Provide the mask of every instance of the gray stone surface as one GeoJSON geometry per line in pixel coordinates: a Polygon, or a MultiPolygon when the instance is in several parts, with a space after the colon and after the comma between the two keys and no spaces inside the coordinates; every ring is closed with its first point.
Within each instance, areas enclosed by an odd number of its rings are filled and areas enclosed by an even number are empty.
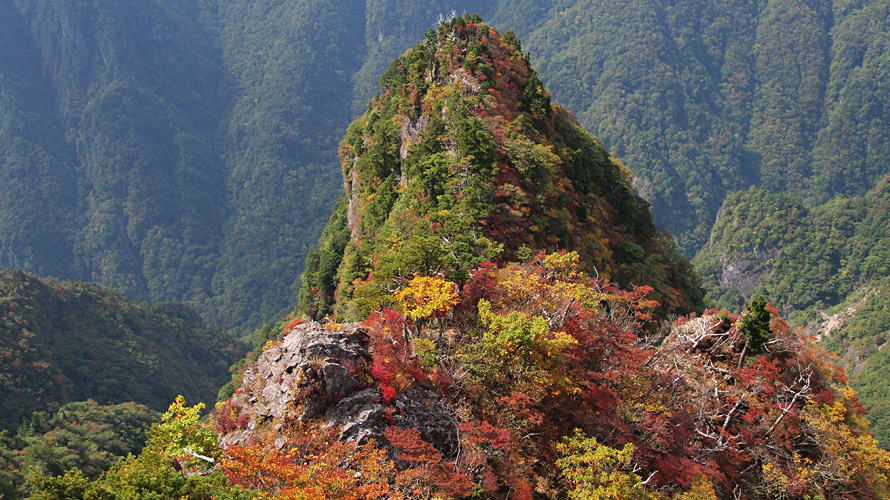
{"type": "Polygon", "coordinates": [[[342,330],[330,331],[313,321],[296,326],[281,344],[265,351],[254,365],[246,371],[240,391],[231,400],[240,409],[239,416],[248,415],[245,427],[220,437],[223,445],[245,442],[254,436],[271,435],[276,443],[283,442],[281,432],[286,432],[288,422],[319,422],[323,425],[340,427],[340,440],[362,444],[371,439],[385,445],[383,430],[392,425],[418,429],[425,440],[432,443],[446,458],[456,453],[458,445],[458,420],[453,411],[435,391],[414,385],[402,391],[394,402],[384,403],[381,391],[365,372],[371,361],[369,337],[360,324],[342,325],[342,330]]]}

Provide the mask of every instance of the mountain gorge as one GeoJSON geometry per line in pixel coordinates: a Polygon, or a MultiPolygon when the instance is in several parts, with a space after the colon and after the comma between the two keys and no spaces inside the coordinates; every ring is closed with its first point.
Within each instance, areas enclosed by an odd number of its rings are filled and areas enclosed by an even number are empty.
{"type": "MultiPolygon", "coordinates": [[[[11,426],[35,409],[53,409],[72,399],[119,400],[76,388],[113,385],[92,375],[106,369],[89,351],[64,358],[39,342],[69,328],[66,303],[78,302],[103,332],[121,332],[129,344],[107,358],[131,369],[143,321],[165,325],[180,351],[231,350],[230,339],[197,318],[241,336],[257,329],[268,357],[287,349],[293,331],[331,332],[336,341],[357,336],[368,351],[344,363],[319,355],[277,382],[236,373],[231,390],[250,379],[214,416],[219,434],[251,431],[310,450],[330,408],[305,409],[310,395],[327,404],[359,392],[378,418],[370,435],[410,458],[391,462],[430,481],[465,443],[475,462],[462,470],[486,494],[564,494],[581,481],[569,465],[586,445],[606,471],[641,497],[713,492],[723,498],[739,483],[750,497],[887,495],[872,432],[886,448],[890,436],[885,349],[890,323],[887,228],[889,3],[885,0],[686,0],[417,2],[186,0],[158,2],[0,0],[0,265],[47,277],[98,282],[122,293],[9,271],[3,285],[42,299],[5,298],[5,383],[17,408],[4,425],[11,426]],[[436,407],[463,403],[462,412],[438,414],[471,426],[444,447],[433,437],[383,433],[420,392],[436,407]],[[764,352],[752,353],[750,318],[762,293],[777,309],[759,310],[773,339],[764,352]],[[267,387],[297,400],[270,418],[252,406],[267,387]],[[846,376],[785,324],[782,315],[837,354],[846,376]],[[632,437],[621,440],[577,416],[585,410],[632,437]],[[342,369],[355,381],[348,391],[332,391],[324,378],[342,369]],[[57,358],[78,372],[64,381],[53,380],[57,358]],[[711,299],[703,298],[696,273],[681,255],[692,257],[711,299]],[[536,450],[523,436],[539,433],[551,439],[536,450]],[[647,364],[634,372],[610,366],[630,360],[647,364]],[[286,329],[268,326],[297,308],[286,329]],[[583,331],[615,332],[615,344],[583,331]],[[504,413],[485,405],[488,400],[514,405],[504,413]],[[718,474],[683,475],[706,464],[718,474]],[[703,310],[708,303],[747,315],[703,310]],[[573,441],[569,421],[587,433],[573,441]],[[676,390],[678,400],[651,399],[676,390]],[[560,380],[551,361],[570,374],[560,380]]],[[[129,459],[108,475],[124,485],[137,483],[142,470],[169,468],[170,434],[187,427],[210,442],[193,411],[178,403],[151,436],[147,454],[129,459]]],[[[257,486],[244,470],[282,470],[258,449],[246,447],[229,491],[177,474],[163,476],[196,497],[235,498],[257,486]]],[[[379,483],[342,479],[388,466],[385,459],[353,469],[313,448],[338,481],[370,490],[379,483]]],[[[218,356],[213,377],[190,401],[206,400],[225,376],[218,356]]],[[[158,411],[172,398],[129,389],[158,411]]],[[[315,470],[307,451],[287,473],[315,470]]],[[[97,485],[69,477],[84,493],[97,485]]]]}
{"type": "Polygon", "coordinates": [[[234,391],[211,412],[212,427],[198,420],[202,405],[190,407],[179,397],[153,428],[139,457],[130,455],[94,481],[74,469],[61,476],[35,476],[32,498],[143,498],[157,495],[182,498],[404,498],[886,498],[890,492],[890,455],[869,435],[862,408],[842,373],[809,338],[793,330],[764,299],[751,301],[744,316],[712,310],[675,315],[701,306],[696,282],[683,281],[683,262],[652,222],[647,205],[631,191],[628,171],[549,97],[512,32],[499,33],[473,14],[444,21],[384,73],[382,93],[350,128],[340,149],[346,191],[309,262],[300,308],[328,318],[323,324],[301,316],[274,332],[242,369],[234,391]],[[611,282],[641,265],[652,285],[611,282]],[[335,318],[366,317],[361,323],[336,323],[335,318]],[[658,288],[672,279],[682,288],[658,288]],[[577,252],[558,248],[574,243],[577,252]]]}
{"type": "Polygon", "coordinates": [[[821,336],[824,346],[840,355],[842,363],[867,407],[875,435],[884,442],[888,440],[887,395],[883,381],[888,366],[882,346],[886,343],[890,317],[887,310],[887,277],[890,272],[890,219],[889,179],[885,180],[863,196],[851,197],[839,196],[822,205],[808,206],[798,195],[772,192],[754,188],[729,197],[723,207],[711,240],[695,260],[713,297],[722,307],[739,308],[743,298],[765,293],[798,324],[807,326],[811,334],[821,336]]]}

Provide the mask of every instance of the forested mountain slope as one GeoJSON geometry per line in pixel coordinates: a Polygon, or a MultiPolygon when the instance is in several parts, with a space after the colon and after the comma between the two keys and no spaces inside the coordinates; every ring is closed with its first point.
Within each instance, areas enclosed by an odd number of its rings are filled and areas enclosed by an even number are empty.
{"type": "Polygon", "coordinates": [[[202,2],[190,0],[125,4],[109,0],[53,3],[5,0],[0,3],[0,119],[0,174],[5,181],[0,188],[0,266],[17,267],[45,275],[96,281],[145,300],[191,300],[212,322],[241,330],[292,308],[305,254],[315,242],[337,192],[336,147],[352,115],[352,86],[371,93],[379,73],[366,48],[389,59],[418,37],[441,9],[440,4],[418,5],[411,16],[394,12],[395,4],[366,6],[359,2],[202,2]],[[403,25],[387,25],[388,18],[403,18],[403,25]]]}
{"type": "Polygon", "coordinates": [[[178,397],[151,432],[141,455],[127,457],[94,482],[78,471],[34,477],[34,499],[151,498],[231,499],[628,498],[644,499],[723,498],[887,498],[890,493],[890,453],[878,448],[861,416],[864,411],[839,370],[811,339],[794,331],[762,300],[751,304],[744,316],[714,311],[665,318],[660,312],[699,308],[694,281],[684,281],[682,261],[655,228],[647,204],[631,189],[627,171],[549,97],[512,32],[499,33],[471,14],[445,21],[390,66],[383,78],[384,93],[349,128],[340,152],[347,191],[310,262],[303,296],[312,314],[329,307],[338,317],[367,316],[363,323],[318,322],[298,317],[272,335],[244,370],[237,389],[215,407],[210,425],[199,421],[199,410],[178,397]]]}
{"type": "Polygon", "coordinates": [[[813,334],[821,335],[824,346],[839,354],[854,387],[861,392],[877,436],[886,447],[890,438],[890,420],[886,380],[888,351],[884,348],[890,334],[890,298],[887,278],[890,274],[890,176],[875,188],[863,196],[837,197],[824,204],[808,207],[798,195],[754,189],[730,196],[722,208],[711,240],[697,257],[696,263],[702,271],[711,296],[722,306],[736,309],[747,298],[763,293],[800,324],[808,325],[813,334]]]}
{"type": "Polygon", "coordinates": [[[1,271],[0,276],[0,386],[4,394],[0,404],[0,430],[13,428],[36,411],[54,411],[66,403],[91,398],[102,403],[136,401],[161,411],[178,394],[185,394],[195,401],[215,401],[219,387],[229,378],[228,367],[243,354],[240,348],[220,330],[207,327],[194,310],[187,306],[172,304],[153,305],[127,301],[117,292],[98,285],[49,279],[43,280],[19,271],[1,271]]]}
{"type": "Polygon", "coordinates": [[[4,499],[13,500],[25,498],[30,491],[28,480],[34,474],[56,476],[76,467],[87,477],[96,478],[120,459],[130,453],[138,453],[143,448],[146,432],[160,415],[144,405],[130,402],[112,405],[100,405],[91,400],[66,404],[55,413],[35,412],[30,419],[26,418],[15,434],[6,430],[0,431],[0,494],[4,499]]]}
{"type": "Polygon", "coordinates": [[[508,30],[502,43],[485,24],[455,24],[451,38],[434,43],[434,32],[427,32],[428,40],[394,61],[381,80],[382,94],[371,102],[368,112],[351,124],[339,151],[346,193],[336,207],[318,250],[310,253],[298,311],[318,319],[336,311],[337,317],[360,318],[392,301],[392,294],[409,276],[439,274],[462,285],[483,261],[500,264],[527,260],[539,252],[572,249],[580,254],[583,267],[623,286],[643,282],[655,288],[652,298],[664,305],[664,312],[684,313],[701,310],[703,303],[698,281],[688,262],[655,226],[647,204],[631,189],[631,173],[561,107],[551,103],[550,95],[529,63],[514,33],[508,30]]]}
{"type": "Polygon", "coordinates": [[[219,96],[224,68],[212,41],[194,19],[195,8],[186,2],[142,2],[126,5],[109,1],[53,3],[3,0],[0,31],[23,49],[20,53],[4,43],[1,57],[18,56],[19,66],[2,66],[5,120],[0,139],[11,146],[2,149],[2,173],[15,181],[2,184],[2,201],[39,223],[34,227],[4,216],[1,264],[63,277],[87,279],[120,289],[131,296],[155,300],[194,298],[197,292],[209,291],[221,238],[220,228],[229,210],[224,192],[225,172],[219,168],[219,152],[215,132],[226,104],[219,96]],[[16,175],[16,168],[30,176],[16,175]]]}
{"type": "Polygon", "coordinates": [[[523,39],[556,99],[577,112],[580,121],[633,168],[637,187],[652,204],[657,222],[678,237],[682,248],[692,254],[705,243],[717,212],[727,194],[753,185],[796,192],[808,200],[823,201],[835,194],[862,195],[887,173],[890,162],[890,124],[885,110],[890,102],[890,84],[885,76],[888,66],[888,4],[884,1],[707,1],[687,0],[672,2],[641,0],[605,2],[583,1],[509,2],[494,18],[509,20],[523,39]]]}
{"type": "Polygon", "coordinates": [[[295,300],[303,259],[317,238],[338,191],[336,148],[349,120],[361,114],[389,62],[416,41],[438,16],[468,10],[517,31],[553,95],[635,172],[635,186],[652,205],[656,222],[677,237],[681,250],[691,255],[704,244],[723,198],[752,184],[797,192],[806,200],[823,201],[835,193],[862,195],[887,171],[887,47],[887,1],[682,1],[626,0],[617,2],[494,0],[474,2],[423,1],[410,3],[315,0],[309,2],[182,0],[123,4],[109,0],[46,3],[29,0],[0,0],[0,177],[0,264],[48,275],[97,281],[146,300],[190,300],[213,322],[241,332],[288,310],[295,300]]]}

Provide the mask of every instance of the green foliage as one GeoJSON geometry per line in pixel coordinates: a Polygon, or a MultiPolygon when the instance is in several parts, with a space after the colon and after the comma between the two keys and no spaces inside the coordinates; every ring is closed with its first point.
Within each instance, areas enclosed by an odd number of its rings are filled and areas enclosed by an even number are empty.
{"type": "Polygon", "coordinates": [[[61,476],[35,476],[32,481],[34,492],[29,498],[37,500],[83,500],[99,498],[116,499],[149,499],[186,498],[198,500],[248,500],[251,496],[239,488],[230,486],[222,472],[213,468],[207,463],[183,451],[184,448],[219,459],[221,454],[215,433],[204,424],[198,423],[199,412],[203,405],[188,407],[180,395],[163,417],[163,423],[152,426],[146,446],[138,456],[129,455],[103,474],[98,480],[90,482],[79,470],[74,469],[61,476]],[[173,466],[174,460],[179,470],[173,466]]]}
{"type": "Polygon", "coordinates": [[[335,160],[336,141],[352,114],[349,109],[351,77],[359,68],[365,21],[364,10],[327,0],[298,4],[235,2],[152,1],[123,5],[107,0],[92,0],[62,5],[28,1],[1,6],[0,116],[5,124],[0,127],[0,214],[0,265],[71,279],[89,279],[118,289],[128,296],[153,301],[188,300],[217,325],[242,332],[292,308],[304,257],[319,234],[339,186],[329,168],[335,160]]]}
{"type": "Polygon", "coordinates": [[[742,318],[739,329],[745,336],[747,340],[747,346],[750,353],[756,355],[763,352],[766,344],[769,340],[771,331],[770,326],[771,315],[766,308],[766,300],[762,294],[752,300],[750,303],[745,305],[747,312],[742,318]]]}
{"type": "Polygon", "coordinates": [[[878,73],[887,65],[888,21],[886,0],[836,4],[822,1],[792,2],[763,2],[686,0],[666,5],[644,0],[610,2],[582,1],[569,4],[512,0],[499,2],[491,17],[495,26],[509,26],[518,32],[557,101],[576,112],[580,122],[635,171],[635,185],[652,205],[657,223],[676,236],[683,251],[690,256],[705,244],[719,209],[727,195],[754,185],[797,192],[806,199],[825,201],[835,194],[863,195],[885,174],[888,161],[888,119],[879,112],[890,103],[890,86],[878,73]]]}
{"type": "Polygon", "coordinates": [[[575,342],[572,338],[562,333],[551,334],[547,319],[541,316],[530,316],[520,311],[510,311],[506,316],[491,312],[491,305],[486,299],[481,299],[478,304],[480,320],[485,327],[483,334],[483,342],[487,349],[496,356],[503,359],[515,358],[522,361],[531,361],[540,363],[545,359],[549,365],[559,358],[560,352],[575,342]]]}
{"type": "Polygon", "coordinates": [[[219,330],[207,327],[194,310],[187,306],[175,304],[152,305],[125,300],[119,293],[97,285],[48,279],[43,281],[19,271],[2,271],[0,275],[0,353],[4,368],[0,373],[0,387],[4,391],[0,427],[12,428],[35,411],[54,411],[67,402],[93,398],[100,401],[120,402],[134,400],[160,411],[179,391],[199,400],[214,401],[219,386],[228,378],[227,367],[242,355],[242,347],[219,330]]]}
{"type": "Polygon", "coordinates": [[[865,417],[871,421],[870,429],[873,435],[885,449],[890,448],[890,391],[886,382],[890,376],[890,351],[885,347],[890,335],[890,279],[884,279],[865,289],[865,297],[857,300],[855,309],[842,328],[831,333],[825,341],[825,346],[843,356],[841,361],[846,365],[850,379],[851,386],[855,388],[858,396],[867,409],[865,417]]]}
{"type": "MultiPolygon", "coordinates": [[[[450,70],[462,69],[479,82],[480,91],[504,91],[523,116],[509,119],[522,133],[536,131],[554,112],[545,80],[556,98],[635,171],[634,187],[653,205],[656,222],[677,236],[677,247],[689,256],[704,245],[724,198],[751,185],[796,191],[804,200],[824,202],[835,194],[862,195],[885,174],[890,152],[886,108],[890,102],[890,85],[883,76],[889,58],[887,0],[840,4],[685,0],[665,6],[648,0],[566,3],[522,0],[379,2],[370,3],[315,0],[300,3],[179,0],[122,5],[106,0],[61,4],[28,0],[0,7],[0,168],[0,265],[63,278],[94,280],[145,300],[190,300],[210,321],[243,334],[294,307],[304,260],[319,235],[340,186],[332,167],[338,140],[349,120],[366,111],[380,80],[412,86],[411,93],[384,106],[366,130],[351,129],[352,140],[372,133],[385,141],[348,141],[366,164],[361,171],[400,175],[412,162],[391,171],[401,143],[399,115],[414,119],[425,113],[421,97],[438,84],[425,70],[435,58],[440,34],[427,28],[438,13],[475,11],[518,33],[506,33],[502,56],[539,67],[508,89],[491,87],[498,71],[487,31],[453,46],[463,55],[450,70]],[[394,66],[389,65],[426,31],[429,38],[394,66]]],[[[558,208],[528,224],[553,230],[529,249],[574,248],[577,225],[558,208]]],[[[602,155],[575,146],[569,151],[554,151],[578,193],[588,193],[582,178],[592,178],[602,155]]],[[[547,155],[514,136],[496,145],[532,162],[514,165],[531,184],[546,183],[547,155]]],[[[604,191],[620,215],[638,203],[626,186],[606,182],[604,191]]],[[[665,263],[638,262],[632,253],[614,256],[629,267],[621,273],[629,282],[665,263]]],[[[566,207],[586,220],[589,206],[566,207]]],[[[470,17],[448,25],[460,29],[475,22],[470,17]]],[[[364,276],[373,252],[356,265],[364,276]]],[[[428,192],[444,189],[430,175],[428,192]]],[[[374,202],[383,209],[392,192],[374,202]]],[[[543,186],[524,203],[533,206],[543,186]]],[[[447,143],[428,153],[444,153],[447,143]]]]}
{"type": "Polygon", "coordinates": [[[696,260],[705,275],[705,281],[713,288],[717,285],[736,288],[745,296],[752,296],[757,285],[761,286],[782,305],[804,310],[821,303],[820,308],[840,303],[863,284],[884,277],[890,268],[887,239],[890,235],[890,198],[886,180],[864,196],[850,198],[838,197],[823,205],[806,207],[799,197],[756,189],[729,197],[709,245],[696,260]],[[727,272],[730,263],[747,274],[733,279],[727,272]]]}
{"type": "Polygon", "coordinates": [[[629,471],[633,455],[633,445],[628,443],[620,450],[599,444],[595,438],[586,436],[577,428],[574,435],[565,438],[563,442],[557,445],[557,451],[563,456],[555,461],[565,477],[574,485],[574,489],[568,492],[568,497],[573,500],[642,499],[654,499],[659,497],[641,483],[642,479],[634,473],[629,471]]]}
{"type": "Polygon", "coordinates": [[[431,340],[417,337],[412,339],[412,344],[413,350],[419,361],[422,367],[428,370],[434,369],[438,364],[438,359],[435,345],[431,340]]]}
{"type": "Polygon", "coordinates": [[[9,438],[7,430],[0,434],[0,494],[9,499],[24,498],[28,491],[28,478],[35,474],[47,477],[60,476],[74,470],[71,482],[96,478],[120,459],[131,453],[139,453],[143,446],[146,432],[158,415],[144,406],[131,403],[116,405],[100,406],[94,400],[66,404],[50,418],[43,412],[34,413],[29,421],[24,422],[15,436],[9,438]]]}

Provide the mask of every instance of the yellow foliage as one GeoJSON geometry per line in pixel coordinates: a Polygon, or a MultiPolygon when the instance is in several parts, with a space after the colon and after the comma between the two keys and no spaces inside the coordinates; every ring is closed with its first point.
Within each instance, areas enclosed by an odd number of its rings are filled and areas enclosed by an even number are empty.
{"type": "Polygon", "coordinates": [[[824,404],[808,403],[800,414],[805,426],[805,432],[809,436],[811,444],[817,446],[818,454],[808,450],[808,457],[794,452],[787,471],[772,463],[765,463],[762,467],[763,476],[771,492],[777,495],[792,486],[805,489],[815,495],[830,497],[833,492],[847,490],[853,484],[864,484],[878,494],[878,498],[890,498],[890,452],[880,449],[877,442],[863,429],[858,428],[858,419],[847,407],[848,398],[854,396],[852,390],[844,389],[842,398],[824,404]]]}
{"type": "Polygon", "coordinates": [[[334,321],[327,321],[327,322],[323,324],[323,328],[329,331],[336,331],[341,330],[343,329],[343,325],[334,321]]]}
{"type": "Polygon", "coordinates": [[[675,497],[678,500],[717,500],[716,492],[712,483],[704,474],[699,473],[692,479],[689,489],[681,494],[675,497]]]}
{"type": "Polygon", "coordinates": [[[409,282],[408,286],[395,293],[394,298],[406,316],[413,321],[430,317],[434,315],[445,315],[456,305],[460,302],[460,296],[455,292],[456,284],[437,277],[416,276],[409,282]]]}
{"type": "Polygon", "coordinates": [[[600,303],[606,296],[591,286],[589,277],[579,270],[579,255],[575,252],[547,254],[543,259],[542,265],[544,276],[536,274],[531,270],[518,266],[511,266],[500,272],[499,285],[506,293],[507,300],[498,305],[504,308],[532,311],[536,314],[543,313],[548,320],[552,317],[565,314],[569,306],[576,304],[596,314],[600,303]]]}
{"type": "Polygon", "coordinates": [[[620,396],[618,406],[618,411],[623,417],[631,420],[635,419],[639,412],[643,412],[671,419],[672,413],[668,408],[670,401],[671,395],[665,392],[654,391],[655,384],[648,378],[640,373],[622,380],[619,386],[620,396]]]}
{"type": "Polygon", "coordinates": [[[573,500],[619,500],[630,499],[653,500],[658,498],[657,494],[646,487],[638,475],[629,471],[633,455],[633,445],[627,444],[620,450],[599,444],[594,437],[587,438],[581,431],[576,429],[575,434],[557,445],[557,451],[563,456],[556,462],[563,474],[574,486],[574,490],[568,492],[568,497],[573,500]]]}

